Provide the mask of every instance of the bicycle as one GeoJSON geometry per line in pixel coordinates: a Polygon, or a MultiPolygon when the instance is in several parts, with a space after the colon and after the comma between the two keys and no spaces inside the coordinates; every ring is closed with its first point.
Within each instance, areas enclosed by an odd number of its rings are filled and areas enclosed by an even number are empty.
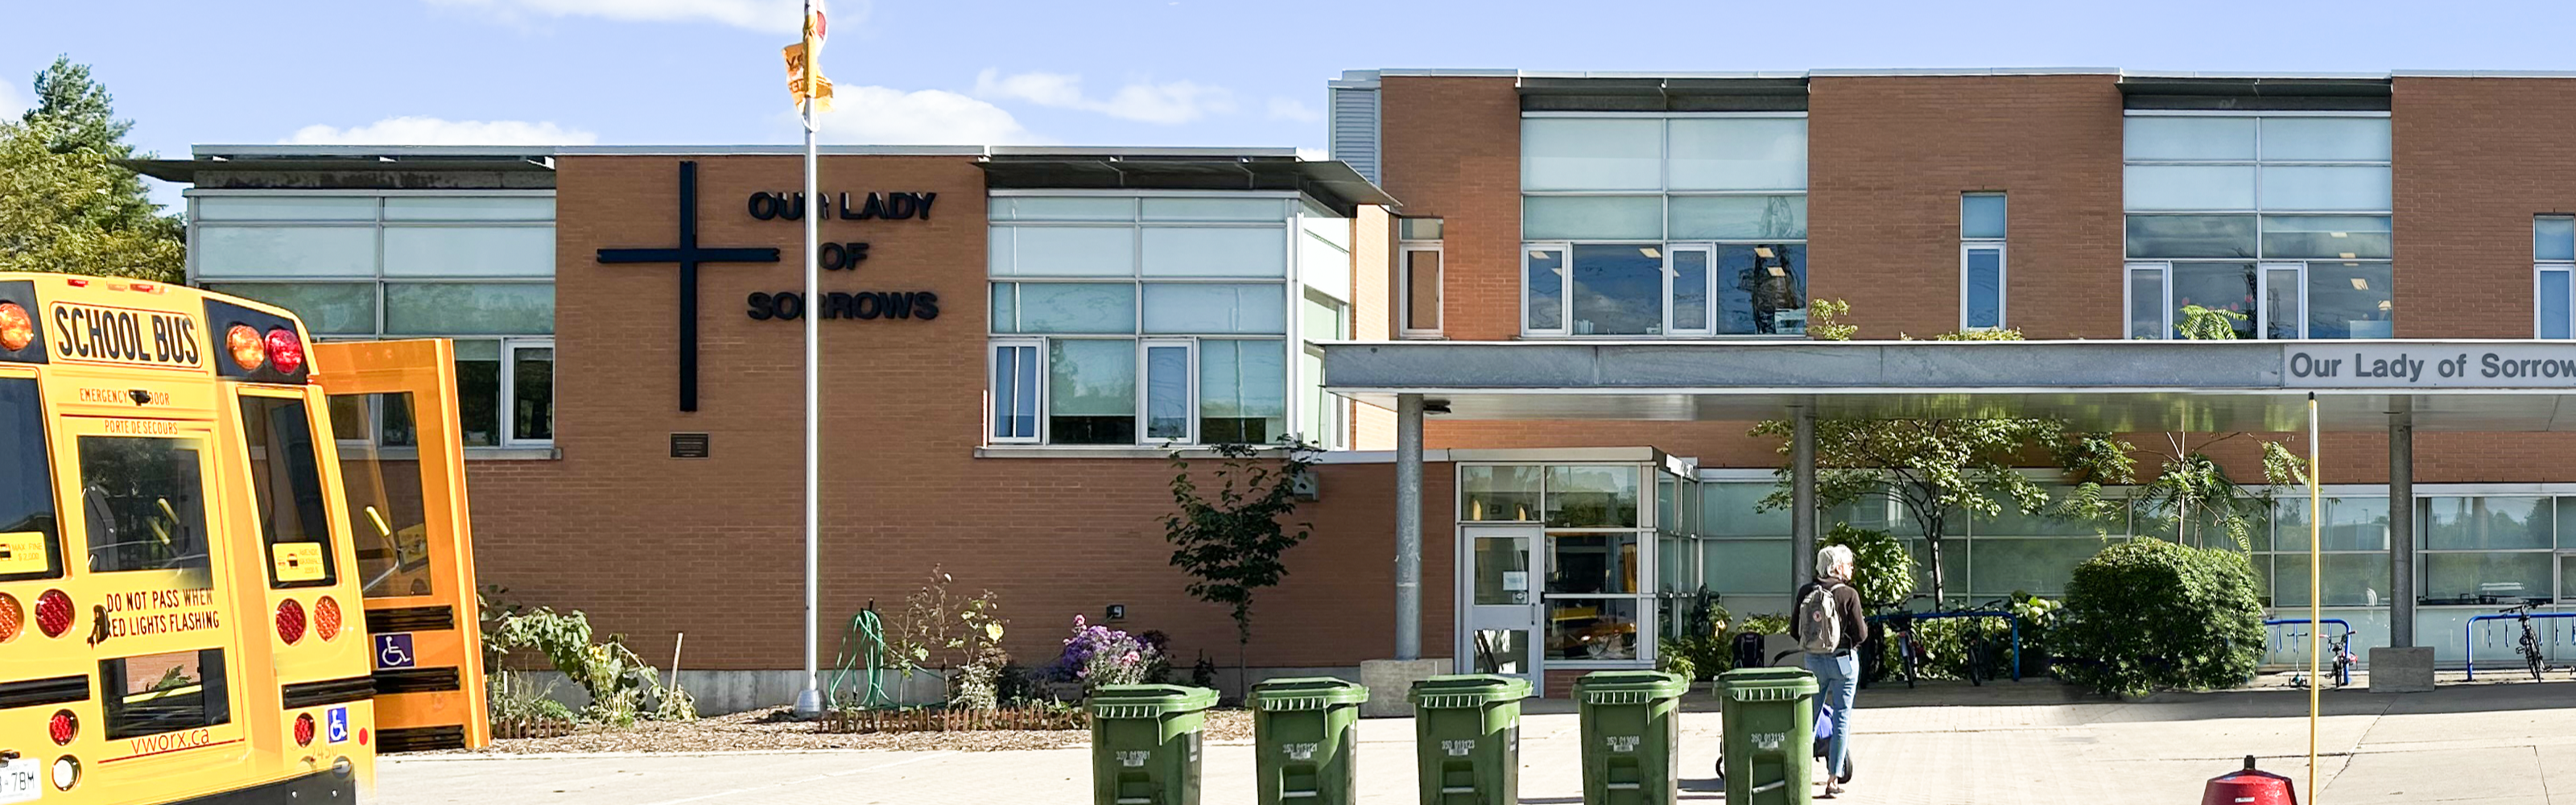
{"type": "MultiPolygon", "coordinates": [[[[2331,687],[2339,689],[2350,684],[2352,668],[2357,664],[2357,656],[2350,652],[2349,645],[2352,635],[2349,630],[2324,640],[2324,650],[2328,652],[2331,659],[2331,687]]],[[[2292,676],[2291,687],[2302,688],[2313,684],[2303,672],[2292,676]]]]}
{"type": "Polygon", "coordinates": [[[2542,681],[2545,663],[2531,615],[2535,606],[2546,603],[2546,599],[2526,599],[2525,603],[2499,610],[2501,614],[2515,615],[2520,628],[2518,650],[2525,660],[2535,681],[2542,681]]]}

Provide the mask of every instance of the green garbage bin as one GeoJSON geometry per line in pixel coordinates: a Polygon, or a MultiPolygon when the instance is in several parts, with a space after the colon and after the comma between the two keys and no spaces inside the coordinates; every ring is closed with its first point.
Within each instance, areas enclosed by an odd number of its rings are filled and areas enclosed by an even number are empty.
{"type": "Polygon", "coordinates": [[[1257,801],[1262,805],[1349,805],[1357,801],[1355,772],[1356,726],[1360,705],[1368,699],[1368,688],[1336,677],[1271,679],[1255,685],[1248,700],[1253,712],[1256,751],[1257,801]]]}
{"type": "Polygon", "coordinates": [[[1679,799],[1677,699],[1688,689],[1688,681],[1677,675],[1653,671],[1599,671],[1579,678],[1572,689],[1579,704],[1584,805],[1670,805],[1679,799]]]}
{"type": "Polygon", "coordinates": [[[1217,701],[1215,690],[1175,685],[1109,685],[1094,692],[1089,699],[1092,722],[1095,805],[1196,805],[1200,801],[1203,713],[1217,701]]]}
{"type": "Polygon", "coordinates": [[[1479,674],[1436,676],[1413,683],[1408,695],[1415,708],[1418,769],[1422,805],[1514,805],[1518,802],[1519,728],[1520,702],[1531,693],[1528,681],[1519,677],[1479,674]]]}
{"type": "Polygon", "coordinates": [[[1728,805],[1804,804],[1812,801],[1815,764],[1813,757],[1814,719],[1813,700],[1820,688],[1812,673],[1800,668],[1752,668],[1730,671],[1720,676],[1717,685],[1722,713],[1722,752],[1726,771],[1725,786],[1728,805]]]}

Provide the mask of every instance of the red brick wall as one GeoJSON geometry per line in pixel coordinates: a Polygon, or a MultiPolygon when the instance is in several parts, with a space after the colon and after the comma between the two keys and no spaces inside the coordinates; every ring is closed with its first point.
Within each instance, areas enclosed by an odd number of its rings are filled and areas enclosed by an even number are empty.
{"type": "Polygon", "coordinates": [[[1380,133],[1383,187],[1404,205],[1397,212],[1407,217],[1444,217],[1443,335],[1454,340],[1509,340],[1519,335],[1520,151],[1520,110],[1516,79],[1509,77],[1389,77],[1382,79],[1380,133]]]}
{"type": "Polygon", "coordinates": [[[2007,322],[2032,338],[2119,338],[2122,332],[2122,103],[2114,75],[2049,76],[1816,77],[1809,82],[1810,298],[1847,300],[1862,338],[1920,337],[1960,329],[1960,193],[1997,190],[2008,194],[2007,322]]]}
{"type": "Polygon", "coordinates": [[[2397,78],[2393,89],[2394,241],[2397,276],[2394,289],[2397,335],[2403,338],[2532,338],[2533,333],[2532,215],[2576,211],[2576,149],[2569,149],[2567,133],[2576,122],[2576,80],[2509,78],[2397,78]]]}
{"type": "MultiPolygon", "coordinates": [[[[701,411],[676,411],[673,268],[653,265],[599,265],[588,257],[601,247],[667,247],[676,242],[675,157],[571,156],[559,161],[557,461],[475,461],[469,471],[480,577],[527,603],[586,609],[602,632],[625,632],[644,657],[666,657],[673,632],[688,632],[685,668],[786,669],[802,665],[801,323],[746,318],[744,296],[801,287],[798,224],[749,218],[743,200],[755,190],[791,191],[802,183],[795,156],[700,156],[700,239],[705,246],[780,246],[782,263],[708,266],[701,270],[701,411]],[[669,432],[710,432],[712,458],[668,459],[669,432]]],[[[1006,647],[1031,666],[1050,661],[1073,614],[1099,618],[1106,604],[1127,604],[1126,630],[1165,630],[1184,665],[1202,651],[1231,664],[1234,629],[1222,609],[1188,598],[1159,521],[1170,510],[1170,463],[1160,459],[978,459],[986,329],[984,179],[969,157],[825,157],[825,190],[939,192],[930,221],[825,221],[824,241],[870,241],[870,257],[856,272],[825,272],[825,290],[933,291],[942,303],[936,320],[824,320],[823,653],[828,661],[851,614],[872,601],[891,619],[936,566],[953,576],[957,593],[994,589],[1011,624],[1006,647]]],[[[1316,524],[1313,540],[1289,553],[1290,580],[1258,598],[1251,665],[1347,665],[1392,654],[1391,466],[1324,467],[1324,498],[1303,513],[1316,524]]],[[[1447,654],[1451,473],[1434,469],[1426,498],[1426,643],[1447,654]]]]}

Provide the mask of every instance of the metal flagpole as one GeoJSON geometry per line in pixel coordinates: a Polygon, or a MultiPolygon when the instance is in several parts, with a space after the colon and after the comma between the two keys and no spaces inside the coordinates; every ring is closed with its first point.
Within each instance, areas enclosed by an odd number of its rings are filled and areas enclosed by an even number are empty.
{"type": "Polygon", "coordinates": [[[801,24],[803,31],[805,98],[802,111],[804,137],[803,253],[804,259],[804,513],[804,668],[807,680],[794,705],[795,714],[808,717],[820,714],[818,643],[819,469],[819,272],[818,227],[823,214],[817,175],[817,120],[819,63],[819,44],[814,16],[814,0],[805,0],[801,24]]]}
{"type": "Polygon", "coordinates": [[[2311,804],[2317,800],[2316,771],[2319,700],[2322,679],[2318,676],[2321,627],[2320,557],[2321,517],[2321,468],[2319,458],[2319,427],[2316,395],[2312,391],[2308,396],[2309,434],[2309,475],[2311,506],[2308,519],[2311,525],[2308,591],[2310,610],[2309,672],[2307,676],[2309,695],[2309,727],[2307,785],[2311,804]]]}

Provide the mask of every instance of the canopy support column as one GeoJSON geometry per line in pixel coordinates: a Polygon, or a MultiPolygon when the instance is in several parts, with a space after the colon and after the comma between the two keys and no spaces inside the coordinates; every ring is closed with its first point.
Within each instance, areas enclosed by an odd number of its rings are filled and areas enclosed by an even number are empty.
{"type": "Polygon", "coordinates": [[[2401,402],[2400,410],[2389,414],[2389,552],[2391,572],[2390,585],[2390,646],[2400,648],[2413,647],[2416,598],[2414,576],[2414,525],[2412,484],[2413,428],[2410,413],[2401,402]]]}
{"type": "Polygon", "coordinates": [[[1792,590],[1812,579],[1815,573],[1814,562],[1818,539],[1815,439],[1815,414],[1813,406],[1804,404],[1793,407],[1794,429],[1791,454],[1792,508],[1790,515],[1792,535],[1792,590]]]}
{"type": "Polygon", "coordinates": [[[1395,594],[1396,660],[1417,660],[1421,658],[1422,605],[1421,597],[1422,549],[1424,398],[1418,394],[1398,394],[1395,472],[1395,594]]]}

